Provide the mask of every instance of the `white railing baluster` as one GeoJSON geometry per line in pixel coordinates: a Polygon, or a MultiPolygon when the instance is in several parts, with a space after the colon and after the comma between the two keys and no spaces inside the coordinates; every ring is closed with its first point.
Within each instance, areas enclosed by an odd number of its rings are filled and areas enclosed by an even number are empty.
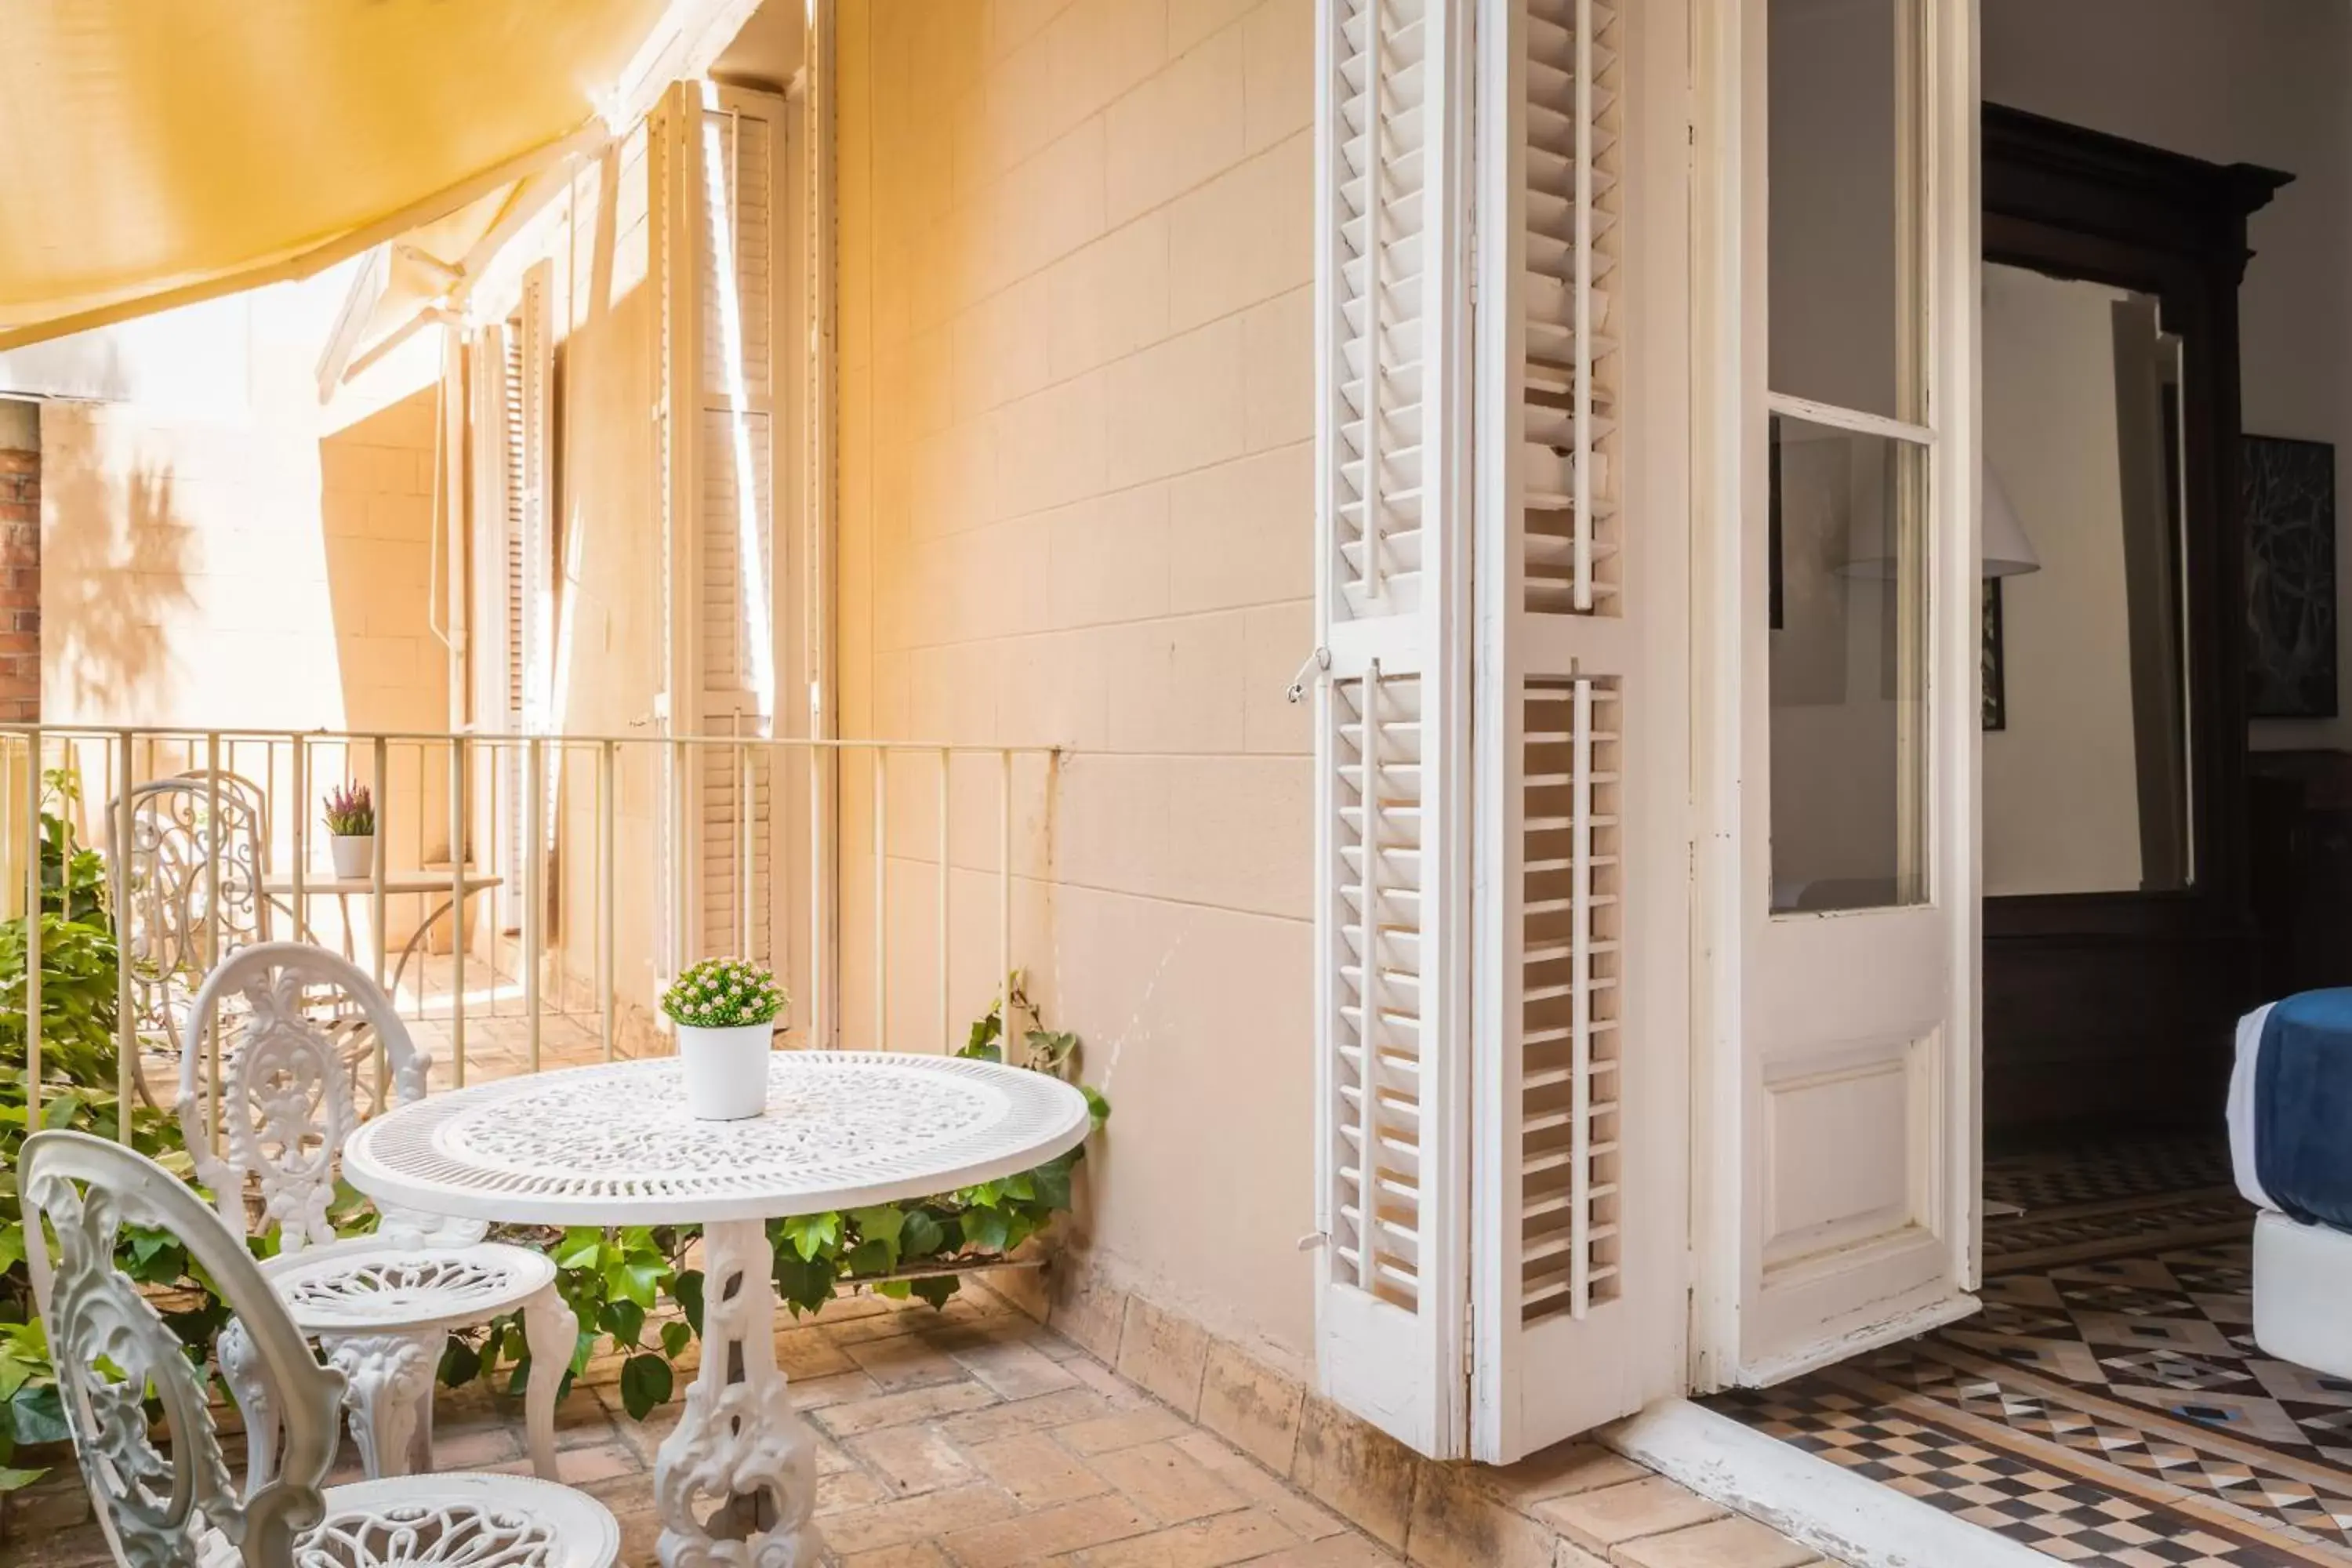
{"type": "Polygon", "coordinates": [[[888,967],[887,773],[888,749],[876,746],[872,751],[874,897],[873,904],[874,1036],[871,1049],[888,1049],[888,967]]]}
{"type": "MultiPolygon", "coordinates": [[[[468,822],[467,805],[467,753],[466,737],[453,734],[448,742],[448,853],[451,864],[451,984],[452,994],[450,1033],[452,1078],[457,1088],[466,1083],[466,986],[468,822]]],[[[420,1016],[424,1011],[425,987],[421,977],[418,989],[420,1016]]]]}
{"type": "Polygon", "coordinates": [[[545,766],[543,737],[534,734],[526,739],[525,787],[528,793],[524,812],[526,842],[524,854],[525,900],[522,919],[524,958],[522,982],[527,1035],[527,1058],[531,1073],[541,1068],[541,960],[543,942],[545,766]]]}
{"type": "Polygon", "coordinates": [[[292,916],[295,941],[310,941],[306,889],[308,870],[307,857],[307,830],[310,783],[308,767],[309,743],[307,737],[298,734],[292,737],[290,776],[293,802],[290,869],[292,916]]]}
{"type": "MultiPolygon", "coordinates": [[[[206,864],[205,973],[210,973],[220,961],[219,942],[221,910],[219,871],[221,843],[219,795],[219,731],[210,731],[205,735],[207,813],[205,831],[206,864]]],[[[216,1002],[208,1005],[204,1024],[209,1078],[208,1126],[215,1152],[221,1147],[221,1051],[218,1035],[218,1010],[216,1002]]]]}
{"type": "Polygon", "coordinates": [[[1004,989],[1003,1059],[1009,1063],[1024,1058],[1016,1054],[1011,1037],[1013,1033],[1011,1017],[1013,889],[1013,805],[1014,794],[1013,752],[1005,749],[998,752],[1000,789],[997,984],[1004,989]]]}
{"type": "Polygon", "coordinates": [[[937,995],[940,1029],[945,1049],[951,1054],[956,1047],[950,999],[951,888],[951,854],[950,800],[952,749],[943,746],[939,750],[938,816],[938,842],[939,858],[937,930],[937,995]]]}
{"type": "Polygon", "coordinates": [[[41,731],[37,725],[26,731],[28,799],[24,816],[26,833],[26,1126],[29,1130],[40,1126],[42,1053],[42,829],[41,731]]]}
{"type": "MultiPolygon", "coordinates": [[[[379,734],[373,741],[371,761],[374,818],[370,872],[370,903],[373,939],[373,976],[379,990],[386,986],[387,963],[388,868],[390,796],[388,738],[379,734]]],[[[375,1053],[376,1104],[381,1107],[388,1104],[389,1070],[387,1044],[379,1038],[375,1053]]]]}
{"type": "Polygon", "coordinates": [[[126,1146],[131,1142],[132,1109],[141,1074],[130,939],[129,869],[133,827],[131,788],[132,731],[126,729],[119,733],[120,769],[110,797],[113,819],[109,828],[112,846],[109,859],[110,901],[116,923],[117,960],[118,1137],[126,1146]]]}
{"type": "Polygon", "coordinates": [[[600,743],[597,792],[597,926],[596,983],[599,1004],[601,1047],[604,1059],[611,1061],[615,1056],[617,982],[615,977],[614,881],[616,867],[614,826],[616,774],[616,742],[607,738],[600,743]]]}

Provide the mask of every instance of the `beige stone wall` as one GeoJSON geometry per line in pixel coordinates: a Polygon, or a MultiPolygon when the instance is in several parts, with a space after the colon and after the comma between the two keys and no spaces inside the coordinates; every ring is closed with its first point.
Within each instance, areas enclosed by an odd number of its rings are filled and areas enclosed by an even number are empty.
{"type": "MultiPolygon", "coordinates": [[[[839,43],[841,710],[848,733],[1067,745],[1045,804],[1024,811],[1015,955],[1054,1022],[1087,1037],[1088,1073],[1118,1107],[1091,1173],[1094,1262],[1108,1276],[1296,1368],[1312,1349],[1311,1260],[1296,1244],[1311,1226],[1311,734],[1282,690],[1309,646],[1312,589],[1312,0],[845,0],[839,43]]],[[[893,789],[891,1044],[928,1046],[939,1016],[924,961],[935,952],[934,836],[920,780],[893,789]]],[[[957,850],[955,1016],[980,1011],[993,990],[992,842],[957,850]]],[[[844,911],[849,1037],[872,1039],[869,840],[862,778],[847,788],[844,911]]]]}

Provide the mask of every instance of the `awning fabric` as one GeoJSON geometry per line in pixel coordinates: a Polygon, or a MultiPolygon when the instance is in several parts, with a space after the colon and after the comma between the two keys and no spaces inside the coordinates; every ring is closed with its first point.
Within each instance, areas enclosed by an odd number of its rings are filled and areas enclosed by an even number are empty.
{"type": "Polygon", "coordinates": [[[484,204],[495,214],[502,188],[601,130],[600,117],[641,112],[667,79],[701,70],[752,7],[742,0],[5,0],[0,39],[0,349],[320,268],[384,239],[484,204]]]}

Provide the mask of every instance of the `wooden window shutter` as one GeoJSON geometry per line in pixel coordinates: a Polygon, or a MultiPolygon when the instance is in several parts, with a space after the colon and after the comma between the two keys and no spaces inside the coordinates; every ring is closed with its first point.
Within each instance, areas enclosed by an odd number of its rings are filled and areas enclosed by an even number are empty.
{"type": "Polygon", "coordinates": [[[1318,689],[1318,1376],[1326,1394],[1424,1454],[1450,1458],[1465,1451],[1464,1305],[1466,1279],[1468,545],[1466,77],[1470,0],[1321,0],[1318,9],[1318,639],[1328,664],[1318,689]]]}
{"type": "Polygon", "coordinates": [[[1480,300],[1475,373],[1481,447],[1477,492],[1475,1050],[1473,1290],[1475,1327],[1473,1445],[1476,1458],[1504,1463],[1642,1405],[1662,1315],[1683,1310],[1680,1296],[1639,1302],[1626,1289],[1625,1059],[1633,1018],[1626,1011],[1629,814],[1640,808],[1625,780],[1631,734],[1643,722],[1676,721],[1643,712],[1622,506],[1621,245],[1622,23],[1605,0],[1509,0],[1488,10],[1480,48],[1480,300]]]}
{"type": "MultiPolygon", "coordinates": [[[[673,89],[654,133],[656,180],[667,208],[656,249],[665,388],[662,425],[670,571],[665,596],[674,734],[764,737],[775,733],[778,561],[775,527],[777,380],[776,305],[781,258],[780,194],[786,104],[775,95],[685,82],[673,89]]],[[[678,918],[677,957],[734,954],[772,961],[775,859],[772,760],[757,748],[697,747],[675,761],[684,801],[668,887],[678,918]]]]}

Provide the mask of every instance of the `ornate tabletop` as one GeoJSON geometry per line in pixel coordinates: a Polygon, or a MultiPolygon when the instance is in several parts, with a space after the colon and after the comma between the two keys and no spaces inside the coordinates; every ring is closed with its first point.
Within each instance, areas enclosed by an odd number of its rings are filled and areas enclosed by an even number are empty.
{"type": "Polygon", "coordinates": [[[425,1098],[365,1124],[344,1145],[344,1176],[381,1204],[478,1219],[562,1225],[703,1224],[701,1265],[707,1274],[701,1360],[678,1422],[656,1452],[655,1489],[664,1568],[814,1568],[824,1550],[814,1522],[815,1438],[795,1412],[773,1349],[778,1310],[766,1219],[876,1205],[986,1182],[1034,1167],[1079,1144],[1092,1125],[1080,1091],[1045,1074],[982,1061],[887,1053],[794,1052],[772,1054],[766,1114],[738,1122],[700,1121],[687,1113],[682,1072],[673,1058],[552,1071],[425,1098]]]}
{"type": "Polygon", "coordinates": [[[688,1113],[677,1060],[666,1058],[559,1070],[431,1096],[363,1124],[343,1152],[345,1179],[383,1204],[486,1220],[558,1225],[680,1224],[772,1217],[881,1204],[983,1182],[1034,1167],[1081,1142],[1090,1126],[1087,1102],[1074,1087],[1044,1074],[984,1061],[892,1053],[804,1051],[772,1055],[767,1113],[743,1121],[700,1121],[688,1113]]]}

